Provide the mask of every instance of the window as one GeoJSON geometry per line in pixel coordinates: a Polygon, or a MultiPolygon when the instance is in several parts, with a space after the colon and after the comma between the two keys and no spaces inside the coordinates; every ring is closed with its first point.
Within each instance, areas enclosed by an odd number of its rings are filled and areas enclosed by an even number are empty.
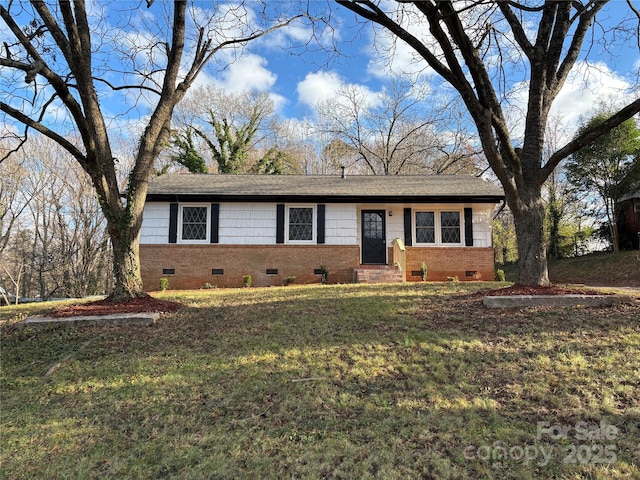
{"type": "Polygon", "coordinates": [[[413,225],[415,237],[413,237],[416,245],[460,245],[463,243],[462,230],[462,211],[455,211],[435,210],[429,211],[413,211],[413,217],[414,223],[413,225]]]}
{"type": "Polygon", "coordinates": [[[449,244],[457,244],[461,243],[460,216],[460,212],[456,211],[440,211],[441,235],[441,242],[449,244]]]}
{"type": "Polygon", "coordinates": [[[313,207],[289,207],[288,212],[288,240],[292,242],[309,242],[313,241],[313,207]]]}
{"type": "Polygon", "coordinates": [[[181,240],[185,242],[202,242],[207,241],[208,207],[206,206],[183,206],[181,212],[181,240]]]}
{"type": "Polygon", "coordinates": [[[434,212],[415,212],[416,236],[416,243],[435,243],[435,216],[434,212]]]}

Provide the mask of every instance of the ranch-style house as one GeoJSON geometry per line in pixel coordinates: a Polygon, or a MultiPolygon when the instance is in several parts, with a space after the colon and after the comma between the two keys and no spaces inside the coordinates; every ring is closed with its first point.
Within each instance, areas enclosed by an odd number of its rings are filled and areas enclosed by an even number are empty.
{"type": "Polygon", "coordinates": [[[287,282],[304,283],[336,283],[390,281],[422,281],[426,269],[426,281],[443,281],[456,277],[460,280],[493,280],[494,270],[491,225],[495,214],[504,204],[504,192],[487,180],[468,175],[363,176],[170,174],[151,179],[145,204],[140,243],[142,277],[146,290],[157,290],[163,277],[167,277],[171,289],[191,289],[205,286],[242,287],[244,277],[250,275],[254,286],[282,285],[287,282]]]}

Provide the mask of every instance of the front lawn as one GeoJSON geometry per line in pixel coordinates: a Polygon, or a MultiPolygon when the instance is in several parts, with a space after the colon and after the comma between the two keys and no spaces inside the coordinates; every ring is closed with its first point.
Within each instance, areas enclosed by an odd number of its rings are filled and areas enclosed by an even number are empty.
{"type": "Polygon", "coordinates": [[[445,478],[640,478],[640,302],[603,309],[538,308],[497,311],[485,309],[473,292],[497,284],[476,283],[313,286],[167,292],[154,296],[187,304],[185,309],[165,316],[153,327],[22,330],[13,325],[27,307],[0,308],[2,331],[0,394],[1,421],[0,478],[182,478],[187,479],[378,478],[382,479],[445,478]]]}

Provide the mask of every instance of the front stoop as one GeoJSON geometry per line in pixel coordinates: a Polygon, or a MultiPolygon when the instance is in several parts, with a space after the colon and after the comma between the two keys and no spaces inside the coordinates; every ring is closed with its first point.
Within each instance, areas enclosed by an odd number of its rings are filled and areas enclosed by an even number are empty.
{"type": "Polygon", "coordinates": [[[403,282],[403,278],[402,271],[395,266],[383,265],[363,265],[354,269],[354,282],[357,283],[371,284],[378,283],[399,283],[403,282]]]}

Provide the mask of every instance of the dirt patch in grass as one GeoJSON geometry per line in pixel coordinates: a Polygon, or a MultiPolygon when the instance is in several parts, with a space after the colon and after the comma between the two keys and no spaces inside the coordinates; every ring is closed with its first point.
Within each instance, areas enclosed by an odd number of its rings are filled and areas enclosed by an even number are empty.
{"type": "Polygon", "coordinates": [[[159,299],[146,295],[146,296],[125,302],[114,302],[108,299],[92,302],[80,304],[62,306],[48,313],[47,316],[59,318],[61,317],[105,315],[115,314],[136,313],[165,312],[173,312],[183,307],[181,303],[159,299]]]}

